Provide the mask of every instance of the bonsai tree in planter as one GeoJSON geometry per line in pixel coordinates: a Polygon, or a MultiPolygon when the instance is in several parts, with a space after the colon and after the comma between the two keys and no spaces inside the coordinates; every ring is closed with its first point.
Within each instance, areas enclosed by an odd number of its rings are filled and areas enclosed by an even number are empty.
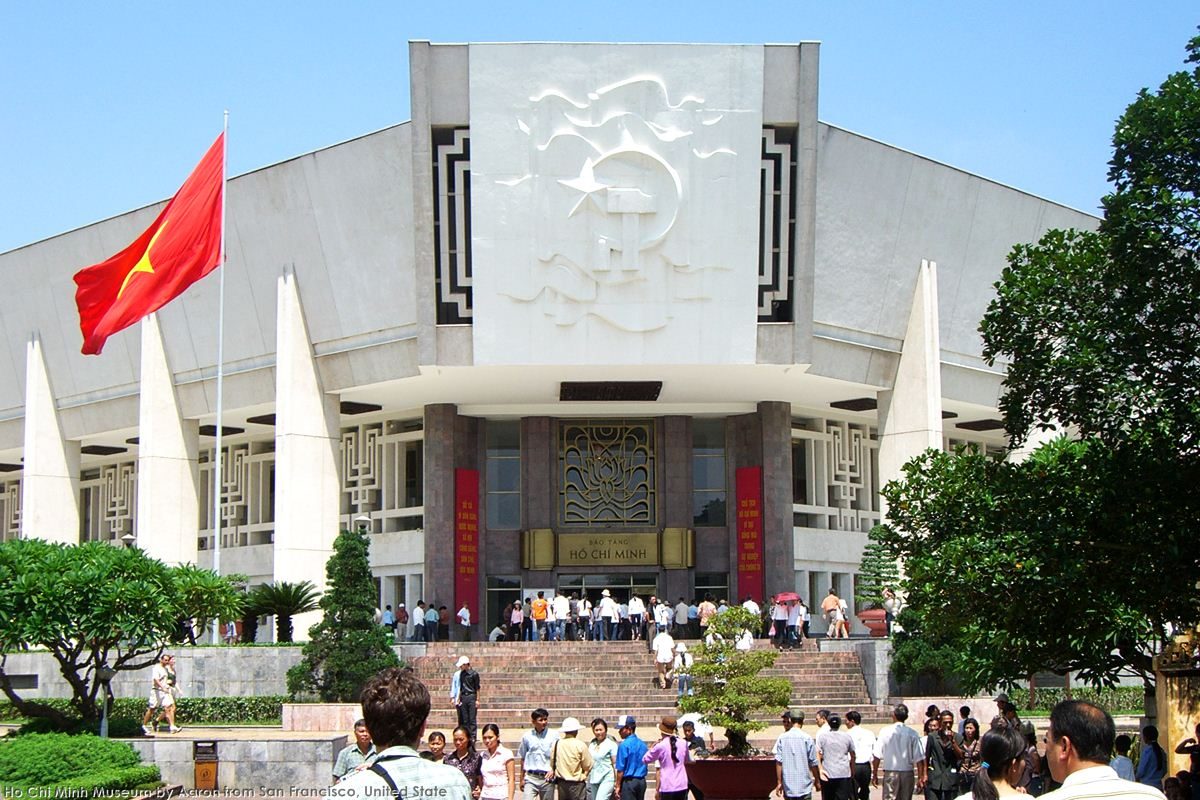
{"type": "Polygon", "coordinates": [[[717,756],[747,756],[753,754],[748,741],[748,734],[764,728],[766,724],[755,719],[756,712],[763,711],[777,712],[787,705],[791,697],[792,685],[786,678],[760,678],[760,673],[774,664],[779,654],[772,649],[736,650],[735,643],[744,631],[756,631],[761,625],[759,618],[740,606],[733,606],[713,617],[708,628],[710,641],[699,645],[692,673],[696,694],[681,698],[680,707],[684,713],[700,713],[709,724],[724,726],[728,745],[716,751],[717,756]]]}
{"type": "Polygon", "coordinates": [[[855,602],[866,609],[858,614],[865,624],[872,629],[874,635],[883,635],[886,628],[884,621],[885,590],[894,589],[899,582],[900,576],[896,558],[890,554],[881,540],[886,531],[883,526],[877,525],[868,533],[868,542],[864,550],[855,586],[855,602]]]}

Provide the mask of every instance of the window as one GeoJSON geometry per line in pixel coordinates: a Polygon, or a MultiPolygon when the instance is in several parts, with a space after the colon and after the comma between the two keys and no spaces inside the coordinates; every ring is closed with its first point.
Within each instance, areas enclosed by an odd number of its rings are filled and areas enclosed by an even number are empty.
{"type": "Polygon", "coordinates": [[[728,599],[728,584],[729,578],[728,573],[697,573],[695,579],[695,589],[694,596],[697,603],[707,594],[712,593],[715,603],[723,599],[728,599]]]}
{"type": "Polygon", "coordinates": [[[726,481],[725,426],[723,419],[694,419],[693,424],[693,524],[698,527],[727,525],[726,506],[727,502],[726,481]]]}
{"type": "Polygon", "coordinates": [[[494,530],[519,529],[521,525],[521,490],[520,429],[519,421],[498,421],[488,420],[486,428],[486,505],[487,527],[494,530]]]}
{"type": "Polygon", "coordinates": [[[372,518],[372,532],[393,532],[423,529],[424,454],[423,449],[423,422],[419,419],[368,422],[342,429],[340,448],[342,484],[341,512],[348,528],[356,515],[365,514],[372,518]]]}

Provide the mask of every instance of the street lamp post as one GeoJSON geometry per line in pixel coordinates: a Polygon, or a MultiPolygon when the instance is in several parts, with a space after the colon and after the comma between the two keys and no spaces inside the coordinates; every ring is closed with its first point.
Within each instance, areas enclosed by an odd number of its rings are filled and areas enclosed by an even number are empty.
{"type": "Polygon", "coordinates": [[[110,701],[112,694],[110,685],[111,681],[116,675],[116,671],[109,667],[107,663],[103,663],[96,671],[97,678],[102,685],[102,690],[103,694],[102,701],[102,713],[100,724],[99,734],[101,738],[108,738],[108,716],[110,701]]]}

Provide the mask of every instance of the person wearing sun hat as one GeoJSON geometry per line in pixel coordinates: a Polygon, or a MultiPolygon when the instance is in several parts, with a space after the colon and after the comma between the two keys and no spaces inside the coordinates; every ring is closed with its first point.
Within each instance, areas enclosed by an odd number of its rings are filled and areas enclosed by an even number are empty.
{"type": "Polygon", "coordinates": [[[587,800],[587,779],[593,764],[593,758],[586,742],[578,738],[578,732],[581,728],[580,722],[574,717],[565,717],[560,728],[560,738],[553,746],[551,752],[551,770],[556,782],[560,800],[587,800]]]}
{"type": "Polygon", "coordinates": [[[607,588],[601,591],[601,600],[599,605],[600,629],[600,640],[615,638],[616,625],[618,620],[618,607],[607,588]]]}
{"type": "Polygon", "coordinates": [[[686,741],[677,736],[677,719],[673,716],[663,716],[659,724],[660,740],[642,757],[645,764],[657,763],[657,786],[660,800],[686,800],[688,791],[688,781],[686,769],[688,746],[686,741]]]}

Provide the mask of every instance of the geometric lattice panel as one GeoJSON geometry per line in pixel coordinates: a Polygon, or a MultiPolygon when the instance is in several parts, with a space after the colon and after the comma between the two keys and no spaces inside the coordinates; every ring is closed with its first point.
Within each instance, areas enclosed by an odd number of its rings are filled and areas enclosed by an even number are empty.
{"type": "Polygon", "coordinates": [[[796,128],[763,128],[762,143],[758,296],[758,322],[793,322],[793,254],[795,250],[796,165],[795,158],[796,128]]]}
{"type": "Polygon", "coordinates": [[[433,168],[435,263],[438,324],[469,324],[472,319],[472,287],[470,193],[470,136],[467,128],[435,128],[432,132],[434,163],[433,168]]]}

